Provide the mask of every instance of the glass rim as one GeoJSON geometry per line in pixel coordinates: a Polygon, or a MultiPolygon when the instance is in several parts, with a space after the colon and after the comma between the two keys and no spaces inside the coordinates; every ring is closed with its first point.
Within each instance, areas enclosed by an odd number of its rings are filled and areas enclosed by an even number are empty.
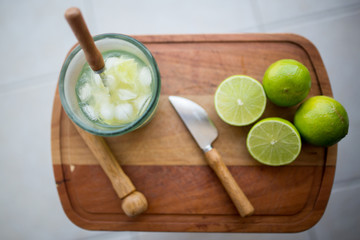
{"type": "Polygon", "coordinates": [[[153,97],[150,102],[143,114],[139,118],[132,122],[126,125],[126,127],[118,128],[125,125],[108,125],[106,130],[98,129],[83,123],[73,112],[70,107],[65,96],[64,89],[65,88],[64,84],[65,76],[71,61],[82,49],[78,43],[75,45],[66,58],[61,70],[58,83],[60,99],[63,107],[68,117],[77,125],[84,130],[93,134],[103,136],[115,136],[124,134],[134,130],[145,122],[155,109],[158,103],[160,94],[161,84],[160,75],[158,67],[154,57],[148,49],[140,42],[134,38],[123,34],[109,33],[92,36],[95,42],[106,38],[123,40],[132,44],[136,46],[145,56],[154,69],[155,79],[158,79],[156,85],[155,92],[153,93],[153,97]]]}

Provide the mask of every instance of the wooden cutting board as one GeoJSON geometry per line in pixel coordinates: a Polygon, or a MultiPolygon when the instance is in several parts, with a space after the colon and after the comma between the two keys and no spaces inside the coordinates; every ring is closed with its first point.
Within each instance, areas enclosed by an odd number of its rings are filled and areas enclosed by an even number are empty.
{"type": "MultiPolygon", "coordinates": [[[[308,229],[320,219],[326,207],[332,187],[335,170],[337,149],[336,145],[329,148],[314,147],[305,143],[297,160],[288,166],[276,167],[261,165],[251,158],[245,146],[245,140],[250,127],[235,127],[225,124],[216,114],[213,103],[213,96],[218,85],[227,77],[237,74],[245,74],[261,81],[265,71],[270,64],[280,59],[289,58],[302,62],[309,69],[312,80],[312,87],[309,96],[318,95],[332,96],[331,88],[325,68],[316,47],[305,38],[291,34],[233,34],[229,35],[185,35],[139,36],[135,37],[146,45],[153,54],[159,66],[162,82],[160,103],[154,119],[147,126],[125,135],[106,139],[115,156],[138,190],[147,197],[149,205],[147,212],[135,218],[126,217],[121,208],[121,201],[117,196],[109,180],[63,110],[60,101],[58,91],[56,91],[54,100],[51,131],[52,158],[56,184],[61,202],[65,212],[71,221],[82,228],[97,230],[148,231],[223,232],[295,232],[308,229]],[[255,213],[252,217],[241,218],[216,176],[206,164],[203,154],[166,98],[170,95],[184,96],[198,103],[204,107],[218,129],[219,137],[214,143],[237,182],[244,191],[255,208],[255,213]]],[[[297,106],[289,108],[278,107],[268,102],[263,118],[274,116],[282,117],[292,121],[297,106]]]]}

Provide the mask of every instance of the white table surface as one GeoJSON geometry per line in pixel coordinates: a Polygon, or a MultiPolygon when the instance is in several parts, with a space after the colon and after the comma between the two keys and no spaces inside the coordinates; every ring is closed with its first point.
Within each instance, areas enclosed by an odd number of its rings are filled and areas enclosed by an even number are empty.
{"type": "Polygon", "coordinates": [[[360,152],[360,116],[359,112],[360,66],[360,0],[321,0],[317,1],[303,0],[278,0],[274,1],[260,0],[184,0],[180,1],[170,0],[134,1],[112,0],[84,0],[80,1],[48,0],[9,1],[1,0],[0,5],[0,31],[1,35],[0,54],[0,108],[1,114],[0,143],[0,239],[208,239],[304,239],[308,240],[335,239],[360,239],[360,160],[358,156],[360,152]],[[304,232],[292,234],[167,233],[131,232],[107,232],[83,230],[70,222],[64,213],[58,197],[53,175],[50,148],[50,128],[53,97],[59,72],[67,52],[76,41],[63,16],[65,10],[71,6],[77,6],[82,10],[92,34],[111,32],[133,35],[140,34],[173,34],[268,32],[291,32],[305,36],[316,45],[322,57],[329,76],[335,98],[343,104],[349,113],[350,127],[348,136],[339,143],[335,181],[328,206],[322,219],[312,228],[304,232]]]}

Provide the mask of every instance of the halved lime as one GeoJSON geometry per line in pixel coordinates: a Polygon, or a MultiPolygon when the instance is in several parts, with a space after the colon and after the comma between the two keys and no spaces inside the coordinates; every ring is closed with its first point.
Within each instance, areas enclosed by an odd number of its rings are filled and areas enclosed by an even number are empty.
{"type": "Polygon", "coordinates": [[[300,134],[292,123],[282,118],[266,118],[255,124],[248,133],[246,144],[249,152],[252,156],[254,158],[261,163],[268,165],[275,166],[285,165],[295,161],[301,150],[301,141],[300,134]]]}
{"type": "Polygon", "coordinates": [[[224,80],[218,87],[215,94],[215,108],[217,113],[222,120],[230,125],[239,126],[243,126],[251,124],[261,117],[265,109],[266,103],[266,96],[263,88],[260,82],[248,76],[242,75],[234,75],[224,80]]]}

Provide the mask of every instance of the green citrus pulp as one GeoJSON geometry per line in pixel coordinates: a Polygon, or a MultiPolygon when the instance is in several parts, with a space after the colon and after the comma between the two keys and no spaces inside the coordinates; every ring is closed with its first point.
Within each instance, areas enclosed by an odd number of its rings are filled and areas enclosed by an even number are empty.
{"type": "Polygon", "coordinates": [[[303,138],[311,144],[319,146],[331,146],[339,141],[348,134],[349,122],[347,113],[344,107],[339,102],[332,98],[325,96],[316,96],[310,98],[302,104],[301,104],[295,114],[294,123],[303,138]]]}
{"type": "Polygon", "coordinates": [[[247,148],[252,157],[261,163],[273,166],[277,166],[289,164],[295,160],[301,151],[301,138],[298,131],[292,123],[282,118],[266,118],[255,124],[251,129],[248,134],[246,142],[247,148]]]}
{"type": "Polygon", "coordinates": [[[266,95],[260,82],[248,76],[242,75],[234,75],[224,80],[218,87],[215,94],[215,108],[217,113],[222,120],[230,125],[239,126],[243,126],[251,124],[261,117],[265,109],[266,103],[266,95]]]}
{"type": "Polygon", "coordinates": [[[264,75],[263,80],[263,84],[266,94],[270,101],[279,106],[288,107],[293,106],[299,103],[304,99],[305,99],[309,92],[311,87],[311,79],[310,74],[308,70],[304,65],[299,62],[295,60],[289,59],[284,59],[276,62],[269,66],[264,75]]]}

